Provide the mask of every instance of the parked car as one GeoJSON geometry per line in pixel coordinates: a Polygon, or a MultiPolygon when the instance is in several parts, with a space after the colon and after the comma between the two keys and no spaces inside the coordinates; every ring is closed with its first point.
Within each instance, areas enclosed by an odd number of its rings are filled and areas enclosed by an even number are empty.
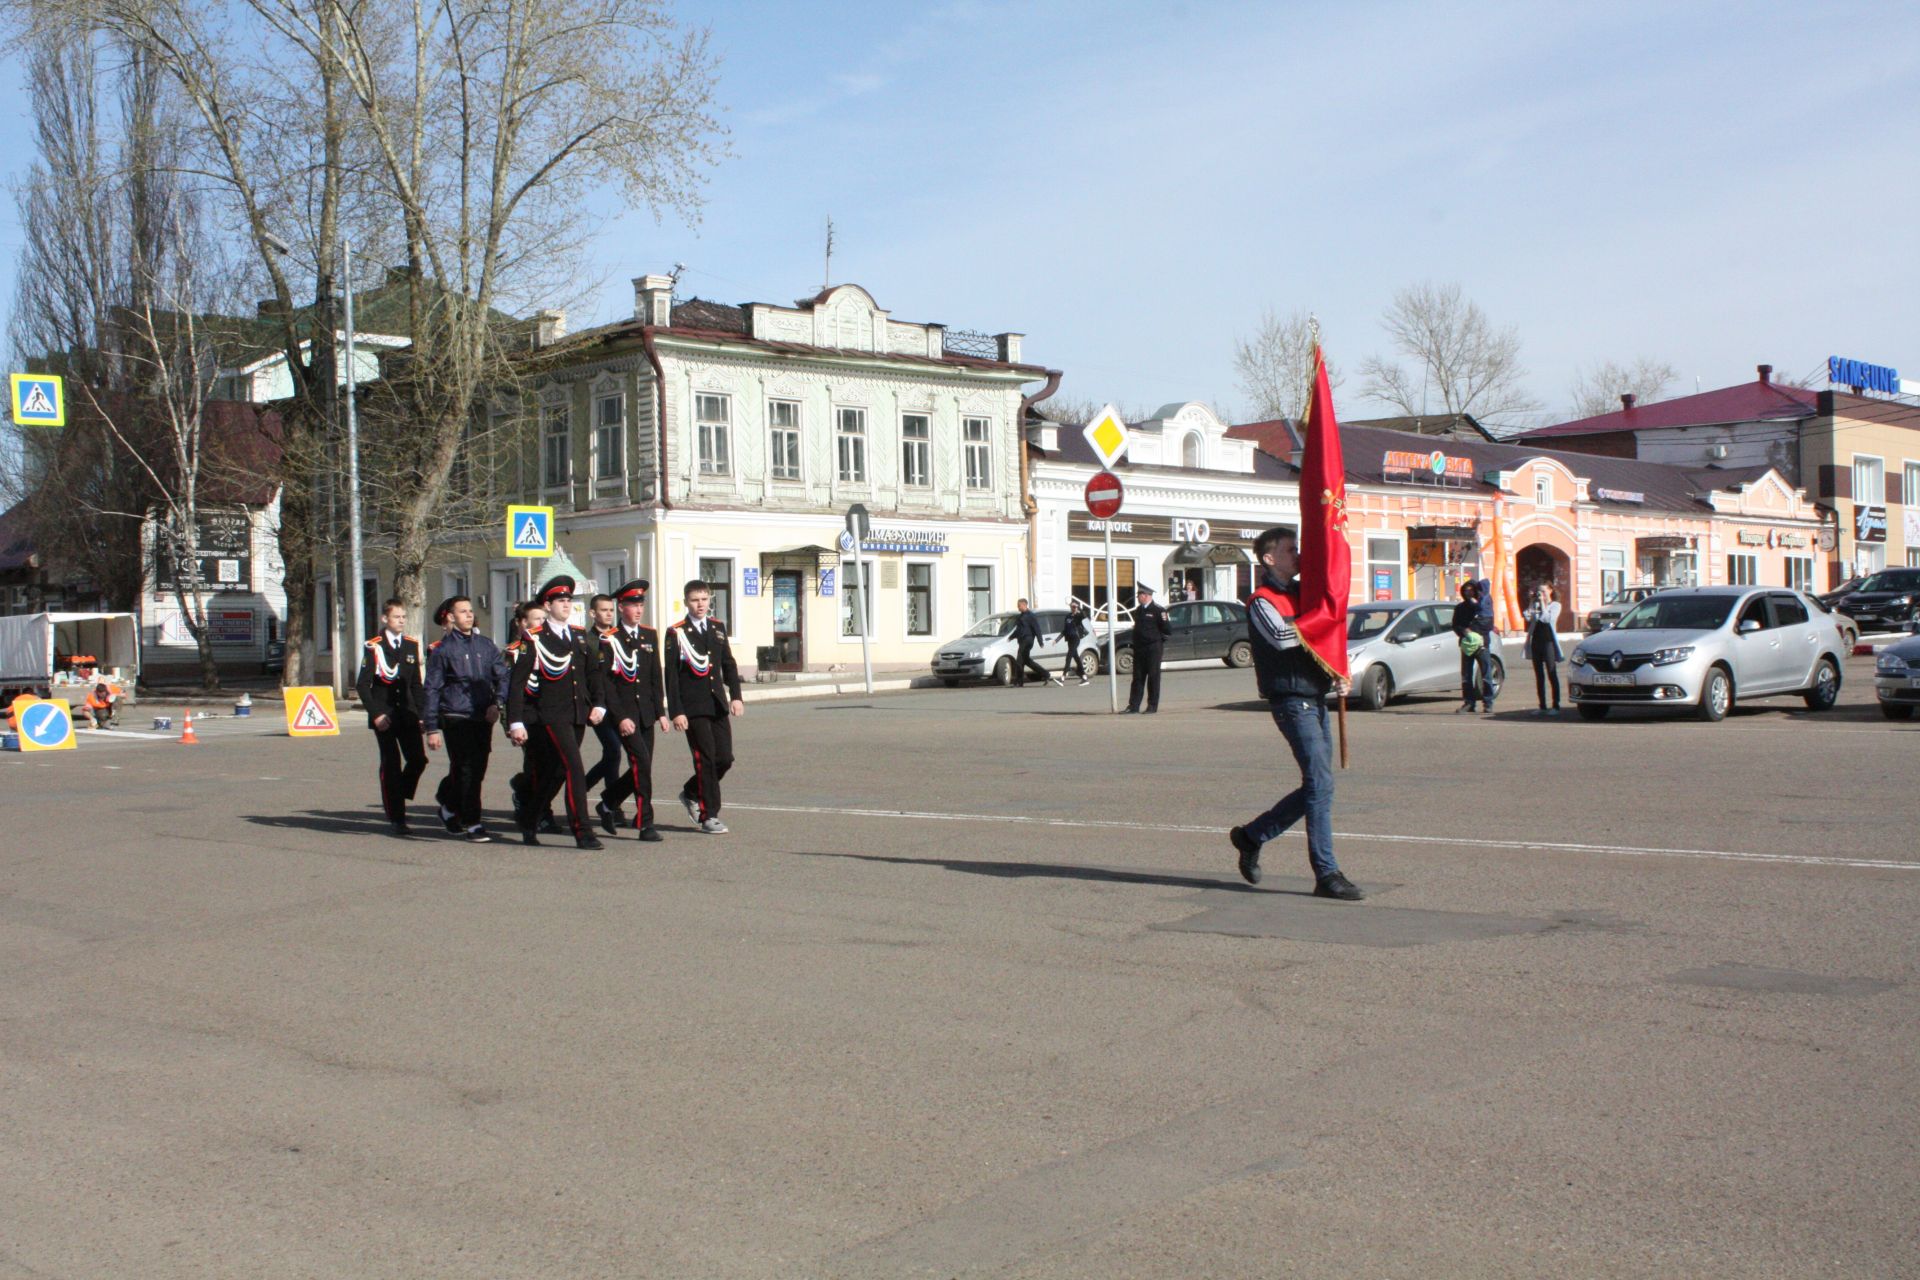
{"type": "Polygon", "coordinates": [[[274,674],[284,672],[286,659],[286,643],[282,640],[269,640],[266,645],[262,666],[262,674],[274,674]]]}
{"type": "Polygon", "coordinates": [[[1880,651],[1876,659],[1874,683],[1877,698],[1883,715],[1891,720],[1906,720],[1912,718],[1916,706],[1920,706],[1920,634],[1889,645],[1880,651]]]}
{"type": "MultiPolygon", "coordinates": [[[[1453,604],[1434,600],[1397,600],[1351,606],[1348,615],[1348,664],[1356,703],[1371,710],[1381,710],[1392,698],[1407,694],[1448,693],[1457,696],[1460,689],[1460,657],[1458,640],[1451,630],[1453,604]]],[[[1491,638],[1492,670],[1496,694],[1504,683],[1505,673],[1500,638],[1496,632],[1491,638]]]]}
{"type": "MultiPolygon", "coordinates": [[[[1220,659],[1230,667],[1242,668],[1252,664],[1251,642],[1248,636],[1246,607],[1232,600],[1184,601],[1167,607],[1171,630],[1165,641],[1163,659],[1168,662],[1196,659],[1220,659]]],[[[1117,671],[1126,675],[1132,672],[1132,626],[1119,629],[1115,637],[1117,671]]]]}
{"type": "Polygon", "coordinates": [[[1599,607],[1589,612],[1585,620],[1586,630],[1592,634],[1615,624],[1630,608],[1666,588],[1655,586],[1634,586],[1624,588],[1607,597],[1599,607]]]}
{"type": "Polygon", "coordinates": [[[1825,597],[1809,595],[1808,600],[1835,624],[1842,636],[1843,652],[1851,654],[1858,642],[1860,631],[1856,621],[1826,603],[1825,597]]]}
{"type": "MultiPolygon", "coordinates": [[[[956,639],[941,646],[931,663],[932,673],[950,687],[957,687],[963,680],[990,679],[1004,687],[1014,684],[1017,646],[1012,637],[1017,611],[989,615],[956,639]]],[[[1067,614],[1065,610],[1035,610],[1043,635],[1032,651],[1032,656],[1052,674],[1058,674],[1065,654],[1062,638],[1067,614]]],[[[1090,678],[1099,669],[1098,642],[1089,634],[1078,643],[1080,670],[1090,678]]]]}
{"type": "Polygon", "coordinates": [[[1853,576],[1836,585],[1832,590],[1814,597],[1821,603],[1831,609],[1843,597],[1858,589],[1860,585],[1864,580],[1864,576],[1853,576]]]}
{"type": "Polygon", "coordinates": [[[1830,709],[1839,694],[1844,653],[1839,632],[1804,594],[1781,588],[1669,588],[1633,607],[1613,627],[1580,641],[1570,656],[1569,692],[1584,719],[1603,719],[1614,706],[1688,706],[1703,720],[1720,721],[1738,700],[1781,695],[1799,695],[1812,710],[1830,709]]]}
{"type": "Polygon", "coordinates": [[[1853,619],[1862,631],[1903,631],[1917,615],[1916,605],[1920,605],[1920,568],[1901,567],[1888,569],[1870,575],[1835,601],[1835,610],[1853,619]]]}

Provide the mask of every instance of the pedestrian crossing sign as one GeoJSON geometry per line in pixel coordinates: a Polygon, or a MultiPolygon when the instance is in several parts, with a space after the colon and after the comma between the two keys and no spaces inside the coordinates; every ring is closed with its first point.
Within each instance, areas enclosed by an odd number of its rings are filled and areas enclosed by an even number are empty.
{"type": "Polygon", "coordinates": [[[62,378],[56,375],[11,373],[10,380],[12,418],[16,425],[24,427],[63,427],[66,423],[62,378]]]}
{"type": "Polygon", "coordinates": [[[331,688],[323,686],[296,686],[283,689],[286,709],[288,732],[291,737],[338,736],[340,730],[331,688]]]}
{"type": "Polygon", "coordinates": [[[553,553],[553,508],[549,506],[511,505],[507,507],[506,530],[506,554],[511,557],[528,558],[550,557],[553,553]]]}

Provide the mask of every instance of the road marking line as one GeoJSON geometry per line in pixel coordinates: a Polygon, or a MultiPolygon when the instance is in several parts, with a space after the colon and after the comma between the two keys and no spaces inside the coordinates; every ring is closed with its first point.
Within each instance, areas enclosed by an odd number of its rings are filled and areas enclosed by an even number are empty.
{"type": "MultiPolygon", "coordinates": [[[[1780,864],[1920,871],[1920,862],[1762,853],[1721,850],[1609,845],[1545,841],[1355,832],[1335,832],[1337,839],[1366,842],[1430,844],[1516,850],[1611,854],[1620,856],[1692,858],[1780,864]]],[[[979,822],[1075,828],[1225,835],[1228,828],[1208,825],[1150,824],[1131,821],[1052,818],[1016,815],[766,804],[729,803],[729,807],[748,811],[936,821],[979,822]]]]}

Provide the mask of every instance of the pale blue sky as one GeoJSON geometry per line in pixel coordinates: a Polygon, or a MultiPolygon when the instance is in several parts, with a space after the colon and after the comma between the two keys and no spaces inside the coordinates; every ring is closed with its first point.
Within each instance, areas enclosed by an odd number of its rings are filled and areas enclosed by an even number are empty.
{"type": "MultiPolygon", "coordinates": [[[[636,213],[611,220],[593,245],[592,270],[607,279],[574,327],[629,313],[629,277],[687,262],[682,290],[725,301],[790,301],[820,286],[823,219],[837,223],[834,280],[860,282],[899,318],[1028,333],[1027,358],[1068,371],[1063,395],[1139,404],[1200,397],[1239,411],[1231,347],[1266,307],[1315,309],[1331,356],[1350,368],[1384,345],[1377,318],[1397,286],[1424,279],[1460,282],[1498,323],[1519,326],[1532,390],[1557,411],[1578,364],[1650,354],[1710,387],[1750,377],[1758,360],[1807,375],[1834,353],[1920,370],[1920,274],[1913,251],[1920,188],[1920,11],[1887,4],[1619,4],[1606,6],[1374,4],[710,3],[680,9],[712,26],[734,156],[716,172],[698,229],[636,213]]],[[[10,205],[0,216],[0,306],[9,301],[19,234],[10,205]]],[[[25,164],[23,116],[0,145],[8,171],[25,164]]],[[[1357,377],[1341,395],[1343,417],[1385,412],[1360,398],[1357,377]]]]}

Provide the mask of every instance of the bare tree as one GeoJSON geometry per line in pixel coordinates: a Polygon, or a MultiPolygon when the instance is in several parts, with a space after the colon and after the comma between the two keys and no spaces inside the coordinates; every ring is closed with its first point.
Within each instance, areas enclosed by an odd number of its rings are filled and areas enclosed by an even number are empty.
{"type": "MultiPolygon", "coordinates": [[[[1247,397],[1251,414],[1260,421],[1281,418],[1296,420],[1303,414],[1314,374],[1314,337],[1311,319],[1306,312],[1297,310],[1282,318],[1269,308],[1251,337],[1236,342],[1234,363],[1243,394],[1247,397]]],[[[1330,386],[1337,390],[1344,378],[1330,360],[1327,367],[1330,386]]]]}
{"type": "Polygon", "coordinates": [[[1670,363],[1643,356],[1627,365],[1607,360],[1577,371],[1571,388],[1571,417],[1578,420],[1620,410],[1622,394],[1632,394],[1640,405],[1660,400],[1669,386],[1678,378],[1678,371],[1670,363]]]}
{"type": "Polygon", "coordinates": [[[1460,285],[1424,283],[1400,289],[1381,320],[1399,355],[1413,362],[1410,367],[1380,356],[1369,357],[1360,367],[1367,380],[1364,394],[1413,417],[1441,411],[1450,416],[1469,414],[1491,423],[1537,410],[1541,406],[1523,387],[1525,374],[1519,362],[1520,343],[1516,329],[1496,329],[1476,304],[1464,298],[1460,285]]]}

